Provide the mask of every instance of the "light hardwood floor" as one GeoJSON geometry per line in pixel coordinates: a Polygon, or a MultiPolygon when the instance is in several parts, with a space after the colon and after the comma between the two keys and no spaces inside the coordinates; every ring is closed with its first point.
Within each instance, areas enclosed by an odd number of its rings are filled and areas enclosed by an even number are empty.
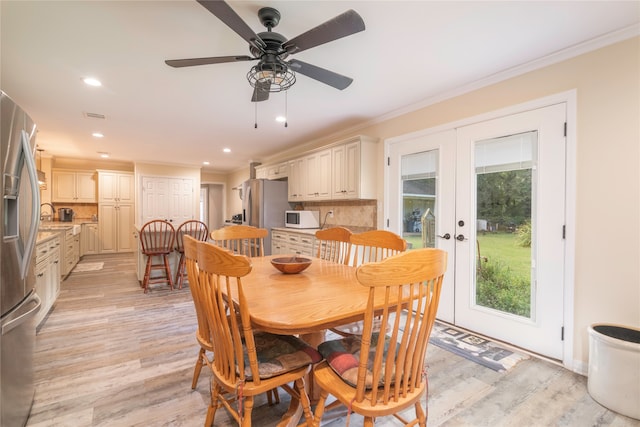
{"type": "MultiPolygon", "coordinates": [[[[171,292],[166,285],[157,285],[145,296],[136,279],[133,255],[86,256],[84,262],[105,261],[105,269],[95,272],[73,273],[63,282],[60,296],[54,309],[38,332],[36,356],[36,393],[28,427],[57,426],[203,426],[209,397],[209,372],[204,368],[196,390],[192,391],[190,385],[198,348],[194,335],[196,324],[189,288],[171,292]]],[[[587,379],[549,362],[533,358],[521,362],[506,373],[498,373],[431,345],[427,357],[429,376],[429,426],[640,426],[640,422],[611,412],[591,399],[586,389],[587,379]]],[[[259,398],[252,416],[254,426],[274,426],[288,407],[287,394],[282,391],[280,405],[269,406],[263,395],[259,398]]],[[[346,411],[326,413],[321,426],[345,426],[346,411]]],[[[217,412],[215,426],[234,425],[223,409],[217,412]]],[[[395,419],[378,419],[378,426],[400,426],[395,419]]],[[[352,414],[349,426],[362,426],[362,418],[352,414]]]]}

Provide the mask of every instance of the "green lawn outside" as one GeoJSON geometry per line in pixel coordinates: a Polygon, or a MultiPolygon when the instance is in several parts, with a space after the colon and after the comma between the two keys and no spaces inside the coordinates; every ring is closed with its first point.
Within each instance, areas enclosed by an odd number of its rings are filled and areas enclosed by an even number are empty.
{"type": "Polygon", "coordinates": [[[489,262],[499,260],[511,270],[512,274],[522,277],[524,279],[529,280],[531,272],[531,248],[518,246],[516,242],[516,233],[487,233],[486,235],[478,234],[477,239],[479,244],[481,257],[487,257],[489,262]]]}
{"type": "MultiPolygon", "coordinates": [[[[488,233],[486,234],[478,234],[477,239],[479,244],[481,256],[493,261],[500,260],[509,267],[512,273],[528,280],[530,277],[530,270],[531,248],[518,246],[516,243],[516,234],[512,233],[488,233]]],[[[422,245],[422,240],[420,234],[405,234],[404,237],[411,248],[420,248],[422,245]]]]}
{"type": "MultiPolygon", "coordinates": [[[[530,248],[518,246],[516,242],[516,234],[510,233],[490,233],[477,235],[477,242],[481,256],[487,258],[487,262],[482,261],[482,270],[477,270],[476,282],[476,301],[479,305],[526,317],[530,316],[530,259],[531,252],[530,248]]],[[[405,235],[405,239],[415,248],[421,247],[421,236],[405,235]]],[[[474,253],[478,255],[475,248],[474,253]]]]}

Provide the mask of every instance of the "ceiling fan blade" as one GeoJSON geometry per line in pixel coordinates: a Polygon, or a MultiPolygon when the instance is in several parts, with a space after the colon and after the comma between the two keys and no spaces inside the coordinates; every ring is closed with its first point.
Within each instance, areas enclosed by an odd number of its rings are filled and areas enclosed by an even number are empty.
{"type": "Polygon", "coordinates": [[[340,15],[284,43],[283,47],[288,53],[292,54],[303,51],[310,48],[345,37],[364,30],[365,26],[364,22],[358,13],[353,10],[348,10],[340,15]]]}
{"type": "Polygon", "coordinates": [[[201,5],[207,9],[252,46],[262,51],[266,48],[266,44],[264,42],[225,1],[219,0],[197,0],[201,5]]]}
{"type": "Polygon", "coordinates": [[[265,101],[269,99],[269,94],[270,82],[257,82],[252,96],[251,102],[258,102],[265,101]]]}
{"type": "Polygon", "coordinates": [[[185,67],[203,65],[223,63],[234,62],[248,61],[258,59],[247,56],[223,56],[221,57],[213,57],[197,58],[185,59],[169,60],[165,60],[165,63],[170,66],[178,68],[181,67],[185,67]]]}
{"type": "Polygon", "coordinates": [[[291,69],[296,72],[319,81],[340,90],[347,88],[353,81],[353,79],[328,70],[323,68],[319,67],[300,61],[294,59],[288,62],[291,69]]]}

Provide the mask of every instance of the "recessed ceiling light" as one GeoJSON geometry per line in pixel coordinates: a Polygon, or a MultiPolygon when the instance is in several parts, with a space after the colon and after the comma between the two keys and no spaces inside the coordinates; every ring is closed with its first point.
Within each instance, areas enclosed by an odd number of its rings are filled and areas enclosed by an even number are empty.
{"type": "Polygon", "coordinates": [[[98,138],[103,138],[104,136],[105,135],[99,132],[95,132],[91,134],[93,135],[91,136],[98,138]]]}
{"type": "Polygon", "coordinates": [[[277,116],[275,120],[276,120],[276,121],[281,123],[286,122],[286,117],[282,116],[277,116]]]}
{"type": "Polygon", "coordinates": [[[210,165],[210,162],[208,161],[204,161],[203,164],[206,165],[210,165]]]}
{"type": "Polygon", "coordinates": [[[98,79],[90,77],[88,77],[83,79],[84,83],[91,86],[98,87],[102,85],[102,84],[98,79]]]}
{"type": "Polygon", "coordinates": [[[231,151],[231,149],[229,148],[225,148],[224,147],[223,152],[228,153],[232,152],[231,151]]]}

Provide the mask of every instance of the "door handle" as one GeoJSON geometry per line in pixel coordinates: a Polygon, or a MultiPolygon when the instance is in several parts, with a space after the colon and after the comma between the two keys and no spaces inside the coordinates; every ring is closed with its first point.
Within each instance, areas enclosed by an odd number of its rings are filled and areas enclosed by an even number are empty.
{"type": "Polygon", "coordinates": [[[463,234],[460,234],[456,236],[456,240],[460,241],[469,240],[465,238],[463,234]]]}
{"type": "Polygon", "coordinates": [[[437,235],[437,237],[442,238],[446,240],[448,240],[452,237],[451,236],[449,233],[445,233],[443,236],[437,235]]]}

